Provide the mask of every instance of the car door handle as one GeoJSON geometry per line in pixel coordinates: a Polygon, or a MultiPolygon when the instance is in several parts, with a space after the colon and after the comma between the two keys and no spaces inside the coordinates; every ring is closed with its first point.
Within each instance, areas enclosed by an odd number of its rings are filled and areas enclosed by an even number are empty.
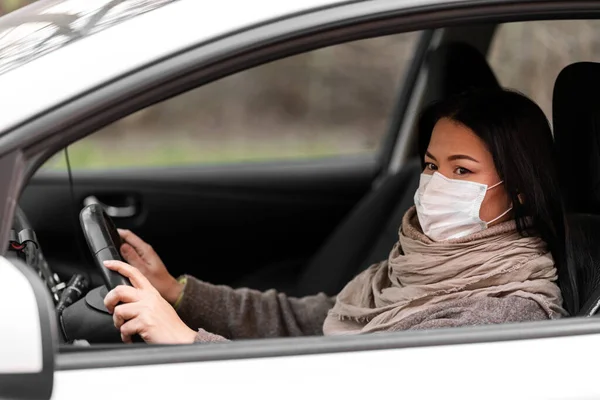
{"type": "Polygon", "coordinates": [[[137,208],[134,204],[120,207],[108,205],[102,202],[95,196],[92,195],[85,198],[83,202],[84,206],[87,206],[91,204],[99,204],[105,210],[106,214],[112,218],[129,218],[135,216],[137,212],[137,208]]]}

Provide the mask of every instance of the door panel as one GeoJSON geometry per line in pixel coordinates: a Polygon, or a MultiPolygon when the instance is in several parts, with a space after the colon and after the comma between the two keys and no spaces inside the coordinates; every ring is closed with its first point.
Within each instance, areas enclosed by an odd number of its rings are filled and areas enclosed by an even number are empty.
{"type": "MultiPolygon", "coordinates": [[[[98,382],[111,382],[111,394],[115,399],[147,396],[183,398],[201,388],[204,398],[221,398],[225,392],[228,398],[244,398],[281,399],[284,392],[286,399],[319,399],[324,398],[367,399],[386,398],[394,391],[403,399],[542,399],[597,399],[600,395],[594,368],[565,368],[554,384],[540,384],[548,378],[548,366],[556,364],[558,359],[562,365],[576,364],[583,354],[593,357],[599,356],[598,344],[600,335],[596,333],[570,336],[469,343],[465,337],[482,339],[472,330],[468,331],[442,330],[447,342],[450,335],[462,336],[461,344],[449,344],[418,347],[396,348],[379,343],[379,350],[326,353],[323,348],[334,343],[331,339],[318,343],[323,346],[313,354],[275,357],[268,355],[249,359],[261,351],[308,346],[315,348],[314,340],[309,344],[285,339],[275,342],[247,343],[243,359],[220,359],[214,355],[225,346],[218,348],[213,345],[200,349],[205,352],[212,350],[212,361],[182,362],[177,348],[155,349],[155,355],[166,353],[158,365],[143,365],[133,354],[147,351],[141,348],[128,354],[113,351],[113,357],[122,360],[129,358],[139,363],[130,366],[94,368],[94,361],[88,361],[89,369],[75,369],[56,372],[55,399],[79,399],[81,385],[92,386],[98,382]],[[383,384],[350,384],[364,381],[366,371],[380,382],[395,382],[395,387],[383,384]],[[334,385],[331,380],[336,377],[343,377],[343,384],[334,385]],[[498,384],[499,375],[506,384],[498,384]],[[131,384],[144,381],[143,385],[131,384]]],[[[92,360],[110,359],[102,351],[80,357],[92,360]]],[[[89,399],[105,399],[106,393],[97,391],[89,399]]],[[[396,333],[396,341],[400,340],[407,333],[396,333]]],[[[367,342],[369,335],[360,335],[363,343],[367,342]]],[[[61,355],[65,360],[76,355],[61,355]]],[[[186,348],[187,353],[194,352],[194,348],[186,348]]]]}
{"type": "MultiPolygon", "coordinates": [[[[302,266],[369,188],[377,170],[373,156],[353,156],[327,160],[214,167],[174,168],[74,173],[74,202],[71,196],[66,172],[42,171],[32,178],[19,203],[30,219],[52,267],[61,274],[68,275],[84,266],[89,273],[94,271],[77,219],[85,198],[93,196],[112,205],[122,197],[136,198],[136,215],[129,218],[114,218],[118,227],[131,229],[154,247],[173,275],[188,273],[215,283],[231,284],[262,267],[277,264],[294,270],[294,266],[302,266]]],[[[99,276],[94,276],[95,283],[100,284],[99,276]]]]}

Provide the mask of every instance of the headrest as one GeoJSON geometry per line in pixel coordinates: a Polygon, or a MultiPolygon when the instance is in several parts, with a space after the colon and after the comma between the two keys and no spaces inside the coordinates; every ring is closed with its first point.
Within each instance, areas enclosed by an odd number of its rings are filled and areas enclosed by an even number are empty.
{"type": "Polygon", "coordinates": [[[460,42],[452,42],[441,45],[430,54],[429,59],[431,87],[435,88],[436,92],[432,97],[433,101],[441,100],[453,95],[475,88],[499,87],[499,84],[485,57],[474,47],[466,43],[460,42]]]}
{"type": "Polygon", "coordinates": [[[600,214],[600,63],[580,62],[565,67],[558,76],[555,83],[553,94],[553,128],[559,164],[559,174],[568,212],[600,214]]]}
{"type": "Polygon", "coordinates": [[[442,45],[436,49],[429,55],[428,64],[430,69],[429,74],[430,79],[429,92],[427,98],[428,104],[421,113],[418,124],[418,154],[424,154],[430,140],[434,122],[430,105],[437,102],[472,89],[493,88],[499,88],[500,85],[485,57],[474,47],[464,42],[451,42],[442,45]]]}

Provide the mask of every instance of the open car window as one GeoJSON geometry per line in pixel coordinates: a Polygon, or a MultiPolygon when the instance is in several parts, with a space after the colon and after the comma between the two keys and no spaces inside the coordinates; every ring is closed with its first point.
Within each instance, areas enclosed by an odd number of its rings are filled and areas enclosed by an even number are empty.
{"type": "MultiPolygon", "coordinates": [[[[307,160],[356,155],[375,156],[382,150],[390,122],[395,112],[395,102],[406,74],[412,63],[421,32],[412,32],[341,44],[274,61],[221,79],[140,111],[110,125],[69,147],[73,170],[90,170],[103,171],[127,168],[151,168],[307,160]]],[[[60,153],[44,166],[49,169],[65,168],[64,157],[60,153]]]]}
{"type": "MultiPolygon", "coordinates": [[[[430,39],[438,34],[452,45],[452,35],[437,30],[432,37],[415,31],[340,44],[284,58],[233,74],[136,112],[111,124],[70,146],[69,150],[73,199],[63,206],[99,204],[119,227],[131,229],[154,247],[175,277],[190,273],[206,282],[258,289],[273,288],[289,295],[300,297],[322,291],[318,285],[305,285],[315,256],[336,248],[328,242],[330,235],[361,228],[346,228],[344,219],[353,221],[364,199],[379,196],[372,185],[378,177],[361,153],[374,156],[400,132],[392,130],[395,116],[403,110],[394,109],[424,102],[423,92],[404,91],[404,83],[411,83],[410,69],[425,71],[423,54],[435,51],[440,44],[430,39]],[[208,223],[214,226],[210,236],[202,230],[187,235],[186,241],[205,244],[203,258],[197,261],[193,255],[170,250],[171,229],[185,232],[208,223]],[[248,261],[220,271],[206,266],[220,263],[232,231],[249,230],[253,236],[237,246],[248,261]],[[280,217],[293,210],[299,217],[290,221],[291,228],[280,222],[280,217]],[[254,198],[249,204],[245,197],[258,188],[266,199],[254,198]],[[332,209],[338,209],[339,215],[330,215],[328,220],[306,216],[327,214],[332,209]],[[309,204],[293,204],[297,195],[313,198],[309,204]],[[321,236],[311,235],[312,243],[305,245],[306,232],[310,229],[321,236]],[[221,184],[221,192],[203,193],[216,183],[221,184]],[[322,197],[321,180],[332,184],[322,197]],[[196,203],[214,196],[215,202],[206,201],[202,211],[196,203]],[[315,165],[311,161],[328,158],[334,161],[315,165]],[[269,243],[273,251],[266,253],[260,243],[269,243]],[[294,191],[286,195],[280,193],[290,184],[294,191]],[[267,211],[274,203],[278,211],[271,216],[267,211]],[[303,243],[291,250],[285,243],[303,243]],[[305,181],[300,188],[292,183],[299,179],[305,181]],[[285,163],[296,159],[307,162],[298,164],[285,163]],[[282,167],[293,166],[287,174],[282,167]],[[168,227],[164,221],[175,219],[168,227]],[[245,162],[256,170],[245,168],[245,162]],[[224,170],[219,164],[229,164],[224,170]]],[[[47,257],[56,261],[56,269],[66,282],[78,262],[93,287],[101,283],[101,275],[87,259],[78,259],[69,251],[48,246],[47,257]]],[[[41,185],[31,184],[24,200],[32,207],[65,168],[63,154],[59,153],[44,167],[49,174],[40,174],[41,185]]],[[[415,190],[410,179],[397,191],[405,195],[392,202],[387,229],[396,232],[415,190]]],[[[379,242],[365,246],[364,253],[373,251],[374,262],[384,260],[397,239],[395,232],[379,242]]],[[[46,225],[38,231],[41,239],[51,244],[79,233],[46,225]]],[[[493,30],[474,26],[457,30],[463,37],[493,30]]],[[[356,264],[350,278],[368,267],[366,260],[356,264]]],[[[419,171],[407,166],[402,173],[412,177],[418,176],[419,171]]],[[[474,52],[485,53],[487,48],[473,41],[474,52]]],[[[332,292],[324,291],[330,296],[336,295],[341,287],[332,292]]],[[[446,83],[432,79],[430,85],[446,83]]],[[[374,238],[383,232],[373,231],[374,238]]],[[[322,274],[338,273],[333,269],[322,274]]]]}

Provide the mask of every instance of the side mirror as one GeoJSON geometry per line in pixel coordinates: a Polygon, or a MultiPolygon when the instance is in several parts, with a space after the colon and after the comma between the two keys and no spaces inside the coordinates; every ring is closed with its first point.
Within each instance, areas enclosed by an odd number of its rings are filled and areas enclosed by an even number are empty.
{"type": "Polygon", "coordinates": [[[54,377],[54,357],[57,347],[57,327],[54,306],[46,287],[37,274],[21,260],[0,257],[0,399],[50,399],[52,393],[54,377]]]}

